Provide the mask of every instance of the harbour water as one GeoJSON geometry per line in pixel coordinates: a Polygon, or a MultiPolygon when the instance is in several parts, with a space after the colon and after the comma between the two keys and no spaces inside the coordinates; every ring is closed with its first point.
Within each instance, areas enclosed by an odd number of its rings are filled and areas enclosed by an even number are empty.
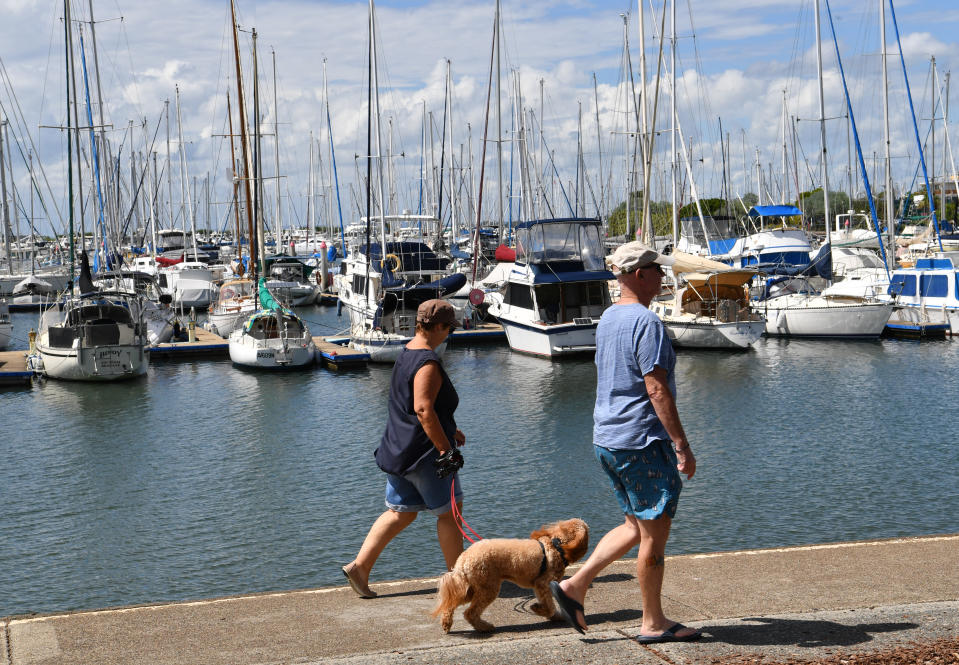
{"type": "MultiPolygon", "coordinates": [[[[227,359],[152,364],[145,379],[101,386],[47,381],[30,389],[0,389],[0,498],[0,615],[60,611],[342,584],[339,566],[352,559],[372,521],[383,509],[383,478],[371,456],[383,428],[390,367],[379,366],[351,372],[250,373],[233,368],[227,359]]],[[[955,446],[959,381],[957,343],[780,341],[764,339],[746,354],[681,352],[676,369],[680,411],[700,470],[684,489],[668,551],[676,554],[959,531],[959,447],[955,446]]],[[[543,522],[577,516],[589,522],[595,540],[622,518],[591,451],[591,416],[596,373],[590,358],[552,362],[513,353],[504,344],[452,345],[444,361],[462,399],[456,420],[467,435],[464,470],[465,518],[483,537],[523,536],[543,522]]],[[[385,551],[373,573],[374,580],[436,575],[443,570],[431,516],[423,515],[385,551]]],[[[346,326],[331,307],[301,310],[315,334],[330,334],[346,326]]],[[[20,349],[36,315],[13,315],[20,349]]]]}

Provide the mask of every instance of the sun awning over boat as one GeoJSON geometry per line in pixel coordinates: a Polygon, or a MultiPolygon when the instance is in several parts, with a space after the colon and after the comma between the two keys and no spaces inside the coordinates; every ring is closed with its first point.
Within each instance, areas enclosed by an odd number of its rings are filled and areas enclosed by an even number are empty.
{"type": "Polygon", "coordinates": [[[675,262],[672,268],[674,274],[678,274],[695,272],[700,273],[709,273],[729,271],[734,269],[730,266],[721,262],[690,254],[684,252],[674,251],[670,256],[674,257],[675,262]]]}
{"type": "Polygon", "coordinates": [[[749,282],[757,273],[753,270],[731,270],[727,271],[707,274],[701,273],[691,273],[683,275],[687,284],[695,288],[699,288],[708,287],[714,289],[720,286],[727,286],[740,287],[749,282]]]}
{"type": "Polygon", "coordinates": [[[770,205],[766,206],[754,206],[749,210],[748,215],[750,217],[782,216],[802,216],[802,211],[795,206],[787,205],[770,205]]]}

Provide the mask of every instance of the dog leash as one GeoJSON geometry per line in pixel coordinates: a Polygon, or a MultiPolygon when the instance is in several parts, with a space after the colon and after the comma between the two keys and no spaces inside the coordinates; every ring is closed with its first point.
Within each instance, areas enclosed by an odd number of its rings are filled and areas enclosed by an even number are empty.
{"type": "Polygon", "coordinates": [[[471,526],[466,522],[458,508],[455,497],[455,475],[451,480],[451,504],[453,515],[459,530],[465,539],[469,541],[472,544],[478,540],[482,540],[483,538],[473,530],[471,526]],[[463,529],[461,524],[466,526],[466,528],[476,537],[476,541],[468,535],[463,529]]]}

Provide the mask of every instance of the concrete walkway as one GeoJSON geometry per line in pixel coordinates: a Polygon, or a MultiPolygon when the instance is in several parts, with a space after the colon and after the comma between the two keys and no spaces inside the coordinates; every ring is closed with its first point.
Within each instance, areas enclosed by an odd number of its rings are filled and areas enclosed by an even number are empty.
{"type": "Polygon", "coordinates": [[[668,617],[702,629],[707,636],[699,643],[643,646],[633,640],[641,622],[634,559],[616,563],[597,579],[585,603],[591,630],[583,637],[562,624],[546,622],[526,609],[532,601],[531,592],[508,585],[484,616],[499,628],[491,636],[480,636],[457,614],[451,634],[445,636],[428,615],[435,598],[435,579],[398,581],[371,585],[381,596],[370,601],[357,598],[347,586],[65,614],[3,618],[0,639],[0,665],[97,663],[103,664],[430,663],[510,664],[515,663],[707,663],[724,656],[761,654],[767,658],[818,658],[841,651],[856,652],[959,635],[959,534],[801,547],[668,557],[663,599],[668,617]]]}

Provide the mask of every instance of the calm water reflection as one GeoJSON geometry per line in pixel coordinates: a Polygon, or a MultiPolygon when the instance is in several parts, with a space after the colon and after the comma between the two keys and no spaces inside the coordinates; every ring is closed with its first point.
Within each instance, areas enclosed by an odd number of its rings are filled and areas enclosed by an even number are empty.
{"type": "MultiPolygon", "coordinates": [[[[224,361],[154,364],[143,380],[103,386],[46,382],[29,391],[0,390],[2,512],[0,518],[0,615],[184,599],[342,583],[338,566],[352,558],[373,518],[383,509],[383,477],[371,459],[384,423],[389,367],[337,374],[322,370],[276,375],[239,371],[224,361]]],[[[678,359],[680,410],[700,463],[697,475],[684,490],[671,542],[671,554],[959,531],[959,453],[953,443],[959,362],[956,343],[833,343],[762,340],[752,352],[734,355],[685,352],[678,359]]],[[[466,519],[483,536],[522,536],[545,521],[576,516],[588,520],[596,536],[622,520],[591,452],[591,417],[596,372],[590,360],[549,362],[512,353],[503,346],[451,347],[444,361],[462,399],[456,418],[468,437],[463,474],[466,519]]],[[[377,566],[374,579],[435,575],[443,568],[431,517],[423,516],[387,549],[377,566]]],[[[333,310],[304,310],[316,335],[343,329],[333,310]]],[[[35,318],[17,314],[16,333],[23,336],[35,318]]]]}

